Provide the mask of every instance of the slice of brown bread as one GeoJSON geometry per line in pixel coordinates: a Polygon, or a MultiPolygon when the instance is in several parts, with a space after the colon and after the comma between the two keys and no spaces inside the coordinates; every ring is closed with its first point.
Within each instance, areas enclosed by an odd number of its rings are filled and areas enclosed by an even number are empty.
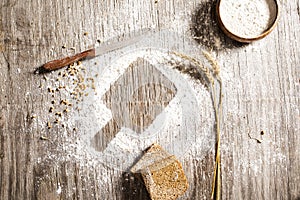
{"type": "Polygon", "coordinates": [[[132,173],[141,173],[145,185],[149,193],[152,200],[173,200],[185,193],[188,187],[188,183],[181,164],[174,155],[172,155],[165,151],[162,147],[157,144],[153,144],[146,152],[142,158],[136,164],[131,170],[132,173]]]}

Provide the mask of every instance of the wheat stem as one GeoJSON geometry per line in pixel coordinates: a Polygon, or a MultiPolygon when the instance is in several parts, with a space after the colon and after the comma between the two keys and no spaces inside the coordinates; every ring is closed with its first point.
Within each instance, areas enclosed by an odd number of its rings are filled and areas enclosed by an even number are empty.
{"type": "Polygon", "coordinates": [[[221,122],[220,120],[222,116],[222,81],[220,75],[220,68],[218,63],[211,55],[211,54],[206,51],[201,52],[209,62],[212,68],[212,69],[206,67],[196,59],[186,55],[176,52],[172,53],[184,59],[188,60],[197,66],[200,71],[205,75],[209,84],[211,88],[213,102],[214,112],[215,110],[216,132],[217,141],[216,146],[216,154],[215,161],[214,174],[212,184],[212,188],[211,199],[218,200],[222,199],[221,198],[221,154],[220,147],[221,143],[220,132],[221,126],[220,128],[221,122]],[[219,97],[217,101],[217,98],[216,87],[215,80],[219,85],[219,97]]]}

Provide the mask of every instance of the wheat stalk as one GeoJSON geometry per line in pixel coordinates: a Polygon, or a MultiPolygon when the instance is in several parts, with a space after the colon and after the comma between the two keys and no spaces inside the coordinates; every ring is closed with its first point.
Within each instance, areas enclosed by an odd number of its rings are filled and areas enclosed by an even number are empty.
{"type": "Polygon", "coordinates": [[[213,102],[214,112],[215,110],[216,130],[216,135],[217,139],[216,148],[216,152],[214,172],[213,180],[212,185],[211,199],[218,200],[220,200],[221,196],[221,163],[220,142],[221,144],[220,135],[220,128],[221,121],[220,121],[222,114],[222,81],[219,75],[220,73],[220,68],[218,62],[213,58],[211,54],[206,51],[201,52],[209,62],[212,68],[212,69],[209,68],[203,65],[201,62],[196,59],[186,55],[176,52],[172,53],[184,59],[188,60],[198,67],[198,71],[199,69],[206,77],[209,84],[211,88],[213,102]],[[216,82],[216,80],[219,85],[219,98],[217,102],[216,82]]]}
{"type": "Polygon", "coordinates": [[[218,62],[214,59],[210,53],[206,51],[202,51],[202,52],[205,57],[210,63],[212,67],[213,71],[216,76],[218,76],[220,72],[220,68],[218,62]]]}
{"type": "Polygon", "coordinates": [[[209,82],[209,83],[214,84],[214,79],[211,74],[211,70],[207,67],[205,66],[197,60],[196,59],[191,57],[177,52],[173,52],[173,54],[184,59],[188,60],[197,66],[200,71],[205,75],[209,82]]]}

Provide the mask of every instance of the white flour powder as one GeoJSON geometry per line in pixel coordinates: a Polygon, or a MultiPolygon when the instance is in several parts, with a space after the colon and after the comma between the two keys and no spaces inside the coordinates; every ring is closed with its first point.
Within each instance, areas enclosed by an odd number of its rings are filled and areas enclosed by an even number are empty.
{"type": "Polygon", "coordinates": [[[276,4],[274,0],[222,0],[220,3],[220,17],[224,25],[229,31],[235,35],[245,38],[253,38],[258,36],[267,30],[271,26],[275,19],[276,15],[276,4]]]}

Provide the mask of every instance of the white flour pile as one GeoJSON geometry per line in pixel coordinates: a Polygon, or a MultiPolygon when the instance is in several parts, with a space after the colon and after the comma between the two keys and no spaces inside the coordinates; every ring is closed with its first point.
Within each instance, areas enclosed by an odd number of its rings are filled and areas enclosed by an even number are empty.
{"type": "Polygon", "coordinates": [[[245,38],[252,38],[256,37],[260,35],[264,32],[271,26],[275,19],[276,15],[276,4],[274,0],[222,0],[220,3],[220,17],[224,25],[229,31],[235,35],[245,38]]]}

